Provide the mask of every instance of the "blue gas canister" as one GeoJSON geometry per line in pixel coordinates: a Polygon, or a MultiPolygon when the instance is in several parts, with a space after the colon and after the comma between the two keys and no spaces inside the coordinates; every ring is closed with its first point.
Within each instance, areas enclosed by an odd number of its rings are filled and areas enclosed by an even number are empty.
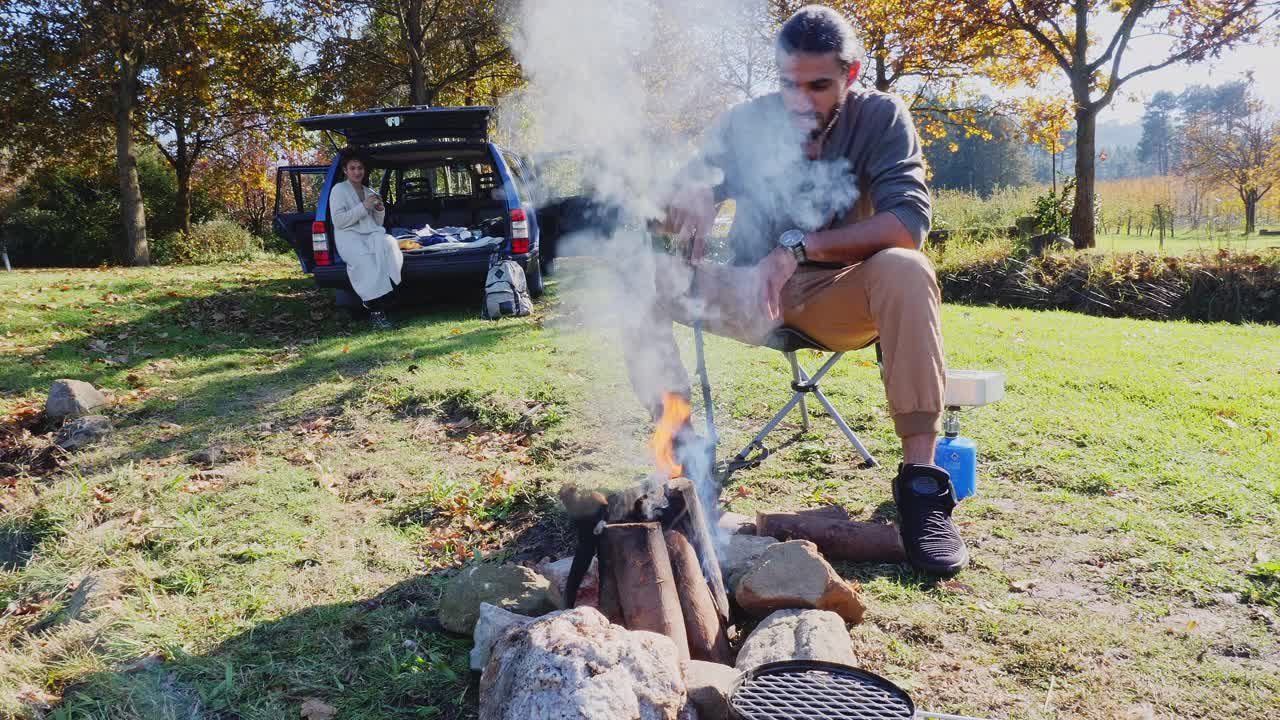
{"type": "Polygon", "coordinates": [[[949,474],[958,500],[976,494],[976,470],[977,448],[976,443],[971,439],[959,436],[959,408],[949,407],[944,420],[944,437],[939,439],[935,453],[935,464],[946,470],[949,474]]]}

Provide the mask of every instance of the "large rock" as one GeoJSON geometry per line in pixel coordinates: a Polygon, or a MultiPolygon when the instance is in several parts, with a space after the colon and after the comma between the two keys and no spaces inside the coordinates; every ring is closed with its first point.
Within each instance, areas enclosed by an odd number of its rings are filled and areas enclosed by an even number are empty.
{"type": "MultiPolygon", "coordinates": [[[[547,578],[551,585],[551,598],[558,608],[566,608],[566,595],[568,576],[573,560],[572,556],[552,562],[544,562],[537,565],[537,572],[547,578]]],[[[597,558],[593,558],[580,584],[575,601],[575,606],[599,607],[599,578],[597,558]]]]}
{"type": "Polygon", "coordinates": [[[755,519],[741,514],[726,511],[721,514],[717,521],[717,526],[723,533],[728,535],[741,534],[756,535],[756,530],[755,519]]]}
{"type": "Polygon", "coordinates": [[[728,720],[730,716],[728,700],[734,685],[742,673],[734,667],[710,662],[691,660],[685,666],[685,683],[689,702],[694,706],[699,720],[728,720]]]}
{"type": "Polygon", "coordinates": [[[530,569],[514,565],[477,565],[466,569],[452,579],[446,588],[440,602],[439,615],[441,624],[452,632],[468,635],[472,634],[483,602],[521,615],[538,616],[554,610],[555,605],[549,593],[550,585],[548,580],[530,569]]]}
{"type": "Polygon", "coordinates": [[[92,385],[84,381],[69,379],[58,379],[52,384],[46,401],[45,414],[48,419],[57,420],[84,415],[107,403],[107,398],[92,385]]]}
{"type": "Polygon", "coordinates": [[[610,623],[598,610],[583,607],[557,612],[505,633],[497,642],[480,681],[480,720],[666,720],[687,717],[685,685],[675,646],[669,638],[655,633],[629,630],[610,623]]]}
{"type": "Polygon", "coordinates": [[[806,540],[796,540],[774,544],[766,548],[755,565],[741,577],[735,589],[735,598],[740,606],[750,614],[761,617],[776,610],[789,608],[831,610],[846,620],[855,623],[861,622],[865,607],[859,598],[857,586],[844,581],[818,552],[816,545],[806,540]]]}
{"type": "Polygon", "coordinates": [[[487,603],[481,603],[473,635],[474,645],[470,655],[471,670],[483,671],[488,662],[494,645],[503,634],[512,627],[526,625],[534,621],[533,618],[513,613],[487,603]]]}
{"type": "Polygon", "coordinates": [[[742,671],[749,671],[767,663],[786,660],[813,660],[855,665],[851,638],[841,617],[831,611],[817,610],[778,610],[762,621],[744,642],[737,659],[737,668],[742,671]]]}
{"type": "Polygon", "coordinates": [[[99,441],[110,433],[114,427],[108,417],[100,415],[90,415],[75,419],[62,428],[55,439],[55,444],[67,451],[75,451],[99,441]]]}
{"type": "Polygon", "coordinates": [[[721,569],[725,578],[726,586],[731,592],[742,576],[756,565],[768,547],[777,544],[777,540],[771,537],[763,537],[752,535],[731,535],[724,548],[721,569]]]}

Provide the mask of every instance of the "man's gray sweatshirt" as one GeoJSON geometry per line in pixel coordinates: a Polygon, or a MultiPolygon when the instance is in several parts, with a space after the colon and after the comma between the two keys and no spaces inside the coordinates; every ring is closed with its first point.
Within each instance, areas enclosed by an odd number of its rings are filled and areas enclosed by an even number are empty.
{"type": "Polygon", "coordinates": [[[716,200],[735,199],[736,213],[729,237],[736,264],[754,264],[774,248],[781,233],[794,227],[809,231],[847,225],[880,212],[894,213],[921,248],[931,223],[931,208],[920,141],[907,107],[896,95],[851,87],[818,160],[810,161],[802,153],[806,134],[795,127],[777,92],[736,106],[717,122],[703,147],[705,178],[714,185],[716,200]]]}

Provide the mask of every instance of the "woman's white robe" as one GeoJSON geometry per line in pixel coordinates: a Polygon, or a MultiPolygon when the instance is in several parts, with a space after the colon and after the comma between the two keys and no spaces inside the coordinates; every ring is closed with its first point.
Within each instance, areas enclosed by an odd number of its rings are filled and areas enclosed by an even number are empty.
{"type": "MultiPolygon", "coordinates": [[[[403,256],[395,238],[385,232],[383,224],[385,211],[367,210],[349,181],[341,181],[332,188],[329,204],[329,213],[333,223],[337,249],[346,264],[349,278],[354,291],[365,301],[376,299],[392,291],[394,284],[400,284],[403,256]]],[[[365,187],[366,197],[374,191],[365,187]]]]}

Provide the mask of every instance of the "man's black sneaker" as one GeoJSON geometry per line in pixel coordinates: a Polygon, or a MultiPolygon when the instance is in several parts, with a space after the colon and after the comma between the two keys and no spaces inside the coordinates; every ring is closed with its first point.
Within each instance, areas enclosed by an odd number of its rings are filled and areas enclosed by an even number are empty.
{"type": "Polygon", "coordinates": [[[370,311],[369,316],[370,324],[372,329],[380,331],[384,331],[393,329],[393,325],[386,316],[385,312],[379,311],[370,311]]]}
{"type": "Polygon", "coordinates": [[[898,527],[910,564],[920,571],[937,575],[952,576],[968,564],[968,552],[950,515],[957,502],[948,472],[934,465],[924,464],[902,464],[893,483],[893,491],[898,514],[898,527]]]}

